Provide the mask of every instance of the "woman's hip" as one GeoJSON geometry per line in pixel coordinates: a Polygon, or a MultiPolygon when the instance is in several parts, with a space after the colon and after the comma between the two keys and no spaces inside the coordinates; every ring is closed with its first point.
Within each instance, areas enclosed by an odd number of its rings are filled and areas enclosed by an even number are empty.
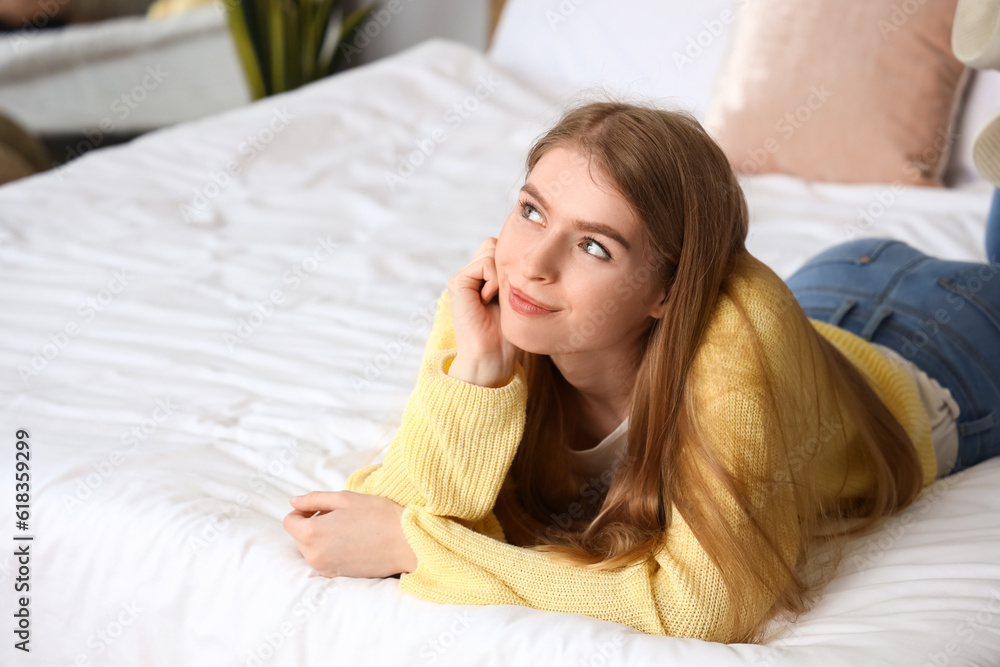
{"type": "Polygon", "coordinates": [[[811,258],[786,282],[808,317],[830,323],[896,351],[951,391],[962,413],[959,418],[960,450],[955,472],[1000,453],[1000,341],[1000,265],[942,260],[927,255],[902,242],[890,239],[860,239],[835,246],[811,258]]]}

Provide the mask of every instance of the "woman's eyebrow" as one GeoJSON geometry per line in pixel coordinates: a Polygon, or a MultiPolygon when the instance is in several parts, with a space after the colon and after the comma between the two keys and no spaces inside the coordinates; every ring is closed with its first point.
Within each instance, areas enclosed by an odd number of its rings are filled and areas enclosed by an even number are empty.
{"type": "MultiPolygon", "coordinates": [[[[588,232],[601,234],[612,239],[621,245],[626,251],[630,251],[631,247],[627,240],[613,227],[603,223],[574,220],[573,224],[579,230],[588,232]]],[[[521,191],[526,192],[537,200],[545,210],[551,210],[548,204],[534,185],[530,183],[526,183],[522,186],[521,191]]]]}

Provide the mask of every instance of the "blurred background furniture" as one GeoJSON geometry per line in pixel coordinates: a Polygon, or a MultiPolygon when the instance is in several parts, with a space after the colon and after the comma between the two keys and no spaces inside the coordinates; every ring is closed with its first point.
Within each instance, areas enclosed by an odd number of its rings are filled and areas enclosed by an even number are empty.
{"type": "Polygon", "coordinates": [[[44,144],[34,135],[6,116],[0,114],[0,185],[48,169],[50,164],[50,157],[44,144]]]}
{"type": "MultiPolygon", "coordinates": [[[[123,0],[119,1],[81,0],[77,6],[53,0],[31,0],[34,6],[76,8],[76,13],[43,13],[39,19],[30,21],[26,29],[0,33],[0,111],[42,141],[49,153],[51,165],[61,165],[93,149],[123,143],[149,131],[197,119],[250,103],[251,97],[232,39],[221,0],[123,0]]],[[[401,5],[405,10],[383,27],[375,20],[351,37],[363,46],[347,66],[353,68],[398,52],[430,37],[443,36],[483,49],[489,39],[488,1],[425,0],[401,5]]],[[[359,0],[344,2],[345,11],[352,11],[363,3],[359,0]]]]}

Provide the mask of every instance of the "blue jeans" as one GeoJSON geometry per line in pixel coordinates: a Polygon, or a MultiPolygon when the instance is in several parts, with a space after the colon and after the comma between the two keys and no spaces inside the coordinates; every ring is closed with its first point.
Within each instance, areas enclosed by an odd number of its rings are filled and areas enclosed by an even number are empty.
{"type": "Polygon", "coordinates": [[[995,264],[1000,263],[1000,188],[994,188],[988,219],[985,238],[985,243],[988,261],[995,264]]]}
{"type": "Polygon", "coordinates": [[[840,244],[813,257],[786,281],[807,316],[835,325],[899,353],[949,390],[961,410],[958,420],[959,445],[956,463],[950,475],[1000,454],[1000,267],[1000,188],[994,192],[986,236],[988,263],[948,261],[931,257],[898,240],[878,238],[859,239],[840,244]]]}

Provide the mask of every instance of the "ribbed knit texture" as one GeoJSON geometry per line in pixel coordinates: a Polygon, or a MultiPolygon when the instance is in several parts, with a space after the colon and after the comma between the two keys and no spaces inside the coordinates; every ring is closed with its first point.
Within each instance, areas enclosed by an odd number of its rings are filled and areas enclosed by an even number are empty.
{"type": "Polygon", "coordinates": [[[973,160],[978,171],[991,183],[996,187],[1000,187],[1000,114],[996,114],[984,125],[979,129],[973,144],[973,160]]]}
{"type": "Polygon", "coordinates": [[[1000,66],[998,58],[998,29],[1000,29],[1000,6],[993,0],[958,0],[954,17],[951,39],[952,50],[956,58],[969,67],[978,68],[995,68],[1000,66]]]}
{"type": "MultiPolygon", "coordinates": [[[[671,524],[654,556],[617,571],[594,571],[553,562],[546,554],[508,544],[492,508],[523,434],[526,403],[524,372],[520,365],[507,385],[495,389],[472,385],[445,374],[456,353],[447,289],[443,291],[416,384],[383,464],[368,466],[353,473],[346,483],[349,490],[383,496],[405,506],[401,526],[419,561],[417,570],[400,576],[400,589],[421,598],[442,603],[523,605],[539,609],[583,614],[628,625],[645,633],[721,641],[728,600],[722,578],[675,506],[671,524]]],[[[936,466],[928,422],[913,381],[867,342],[845,331],[806,318],[781,279],[757,259],[746,253],[724,285],[689,375],[700,428],[732,472],[778,483],[757,486],[751,498],[786,557],[793,560],[799,546],[798,520],[788,484],[782,483],[808,465],[830,495],[863,494],[873,481],[858,459],[857,429],[849,415],[841,414],[825,372],[814,327],[855,363],[914,440],[924,469],[924,485],[934,481],[936,466]]],[[[734,531],[744,542],[744,554],[764,553],[758,539],[740,523],[734,502],[713,482],[713,501],[725,508],[734,531]]],[[[764,616],[775,600],[762,591],[747,612],[764,616]]]]}

